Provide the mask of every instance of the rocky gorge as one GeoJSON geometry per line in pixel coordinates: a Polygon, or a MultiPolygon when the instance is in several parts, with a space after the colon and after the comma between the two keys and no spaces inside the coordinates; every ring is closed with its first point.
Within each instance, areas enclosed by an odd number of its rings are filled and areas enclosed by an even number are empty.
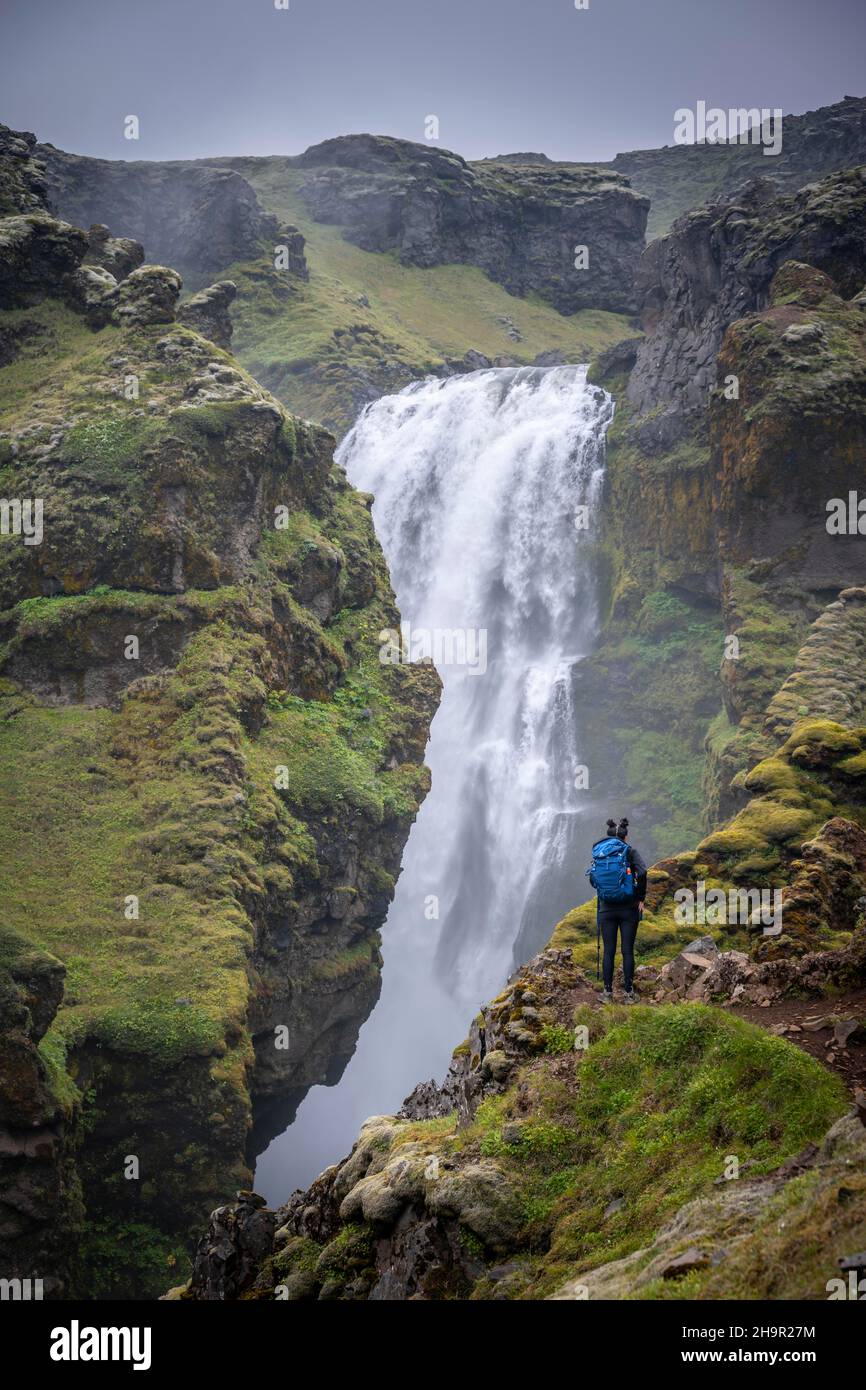
{"type": "Polygon", "coordinates": [[[18,1270],[53,1269],[56,1293],[115,1288],[179,1301],[815,1297],[866,1233],[864,908],[866,904],[866,575],[861,536],[828,531],[827,502],[866,487],[866,255],[860,103],[850,98],[798,124],[781,180],[749,180],[703,206],[703,174],[666,234],[642,250],[648,203],[634,174],[515,155],[474,162],[407,142],[352,135],[287,158],[123,167],[63,154],[5,128],[0,143],[0,374],[4,495],[45,499],[45,544],[3,546],[4,857],[16,868],[4,895],[1,1237],[18,1270]],[[597,522],[603,605],[594,647],[574,674],[593,786],[604,768],[604,799],[631,806],[653,865],[639,948],[640,1008],[601,1010],[593,978],[593,906],[567,912],[540,953],[516,935],[516,973],[472,1021],[443,1081],[422,1081],[397,1113],[368,1119],[350,1153],[274,1211],[248,1187],[247,1137],[282,1125],[307,1087],[335,1077],[379,991],[379,939],[411,822],[428,788],[422,757],[440,686],[431,665],[382,667],[372,637],[399,620],[365,498],[332,466],[332,437],[285,409],[301,399],[340,428],[364,401],[419,377],[578,351],[614,401],[597,522]],[[400,305],[358,304],[359,265],[385,302],[386,279],[421,293],[441,271],[490,305],[512,351],[473,338],[452,358],[433,334],[409,340],[400,305]],[[771,936],[750,920],[682,922],[676,904],[700,886],[781,892],[783,932],[771,936]],[[176,250],[191,295],[175,272],[143,258],[176,250]],[[565,275],[585,241],[593,273],[565,275]],[[544,302],[529,327],[527,294],[544,302]],[[131,1154],[144,1180],[123,1177],[131,1154]],[[744,1177],[723,1176],[731,1153],[744,1177]]]}

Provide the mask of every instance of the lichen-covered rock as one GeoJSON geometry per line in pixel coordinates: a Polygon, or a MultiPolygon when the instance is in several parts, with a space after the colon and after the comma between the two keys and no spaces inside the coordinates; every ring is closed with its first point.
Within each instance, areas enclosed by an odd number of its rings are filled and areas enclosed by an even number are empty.
{"type": "Polygon", "coordinates": [[[433,1187],[427,1199],[427,1208],[438,1216],[454,1216],[494,1253],[506,1252],[514,1243],[524,1221],[519,1196],[507,1177],[493,1161],[486,1160],[444,1175],[433,1187]]]}
{"type": "Polygon", "coordinates": [[[174,271],[166,267],[157,265],[144,265],[133,271],[122,283],[117,290],[114,317],[119,324],[129,327],[141,327],[151,324],[172,323],[175,318],[175,308],[182,286],[181,277],[174,271]]]}
{"type": "Polygon", "coordinates": [[[116,303],[117,281],[108,270],[98,265],[82,264],[66,277],[66,299],[81,311],[91,326],[97,328],[108,322],[114,310],[116,303]]]}
{"type": "Polygon", "coordinates": [[[178,321],[191,327],[221,347],[228,348],[231,342],[232,326],[229,309],[237,294],[237,287],[234,282],[226,280],[218,282],[191,296],[180,305],[177,312],[178,321]]]}
{"type": "Polygon", "coordinates": [[[0,309],[37,304],[48,295],[62,293],[63,278],[75,271],[84,257],[87,247],[86,235],[79,229],[41,212],[6,217],[0,221],[0,309]]]}

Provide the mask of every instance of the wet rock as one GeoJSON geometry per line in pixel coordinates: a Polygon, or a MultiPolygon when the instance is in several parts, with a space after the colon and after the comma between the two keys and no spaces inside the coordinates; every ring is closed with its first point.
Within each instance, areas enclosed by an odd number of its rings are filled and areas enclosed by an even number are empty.
{"type": "Polygon", "coordinates": [[[274,1212],[248,1201],[245,1197],[235,1206],[221,1206],[212,1213],[206,1234],[200,1240],[196,1251],[189,1289],[190,1296],[202,1301],[211,1301],[235,1299],[253,1283],[264,1260],[272,1254],[276,1216],[274,1212]]]}

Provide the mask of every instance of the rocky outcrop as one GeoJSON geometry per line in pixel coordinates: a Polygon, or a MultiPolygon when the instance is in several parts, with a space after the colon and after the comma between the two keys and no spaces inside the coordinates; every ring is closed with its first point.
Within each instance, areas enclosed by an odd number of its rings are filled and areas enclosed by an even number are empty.
{"type": "Polygon", "coordinates": [[[829,274],[844,299],[854,296],[866,280],[866,236],[863,209],[866,205],[866,166],[837,173],[790,196],[778,197],[777,187],[765,179],[750,183],[737,196],[684,215],[669,232],[646,249],[638,269],[637,288],[646,337],[639,347],[628,385],[628,400],[639,411],[663,409],[680,413],[703,409],[716,379],[716,360],[727,325],[769,304],[771,279],[785,261],[803,261],[829,274]]]}
{"type": "Polygon", "coordinates": [[[482,1009],[471,1024],[467,1040],[457,1049],[443,1083],[421,1082],[404,1102],[400,1115],[413,1120],[427,1120],[456,1112],[462,1124],[470,1122],[483,1099],[504,1090],[518,1063],[545,1049],[545,1029],[558,1023],[564,997],[572,1001],[575,990],[584,1001],[594,998],[587,979],[574,966],[570,951],[551,949],[542,953],[518,972],[496,999],[482,1009]]]}
{"type": "Polygon", "coordinates": [[[141,265],[144,259],[144,249],[140,242],[127,237],[113,237],[105,224],[93,224],[87,233],[88,247],[83,263],[95,265],[109,272],[117,282],[124,280],[130,273],[141,265]]]}
{"type": "Polygon", "coordinates": [[[7,309],[32,305],[40,302],[50,292],[56,293],[65,288],[66,277],[75,272],[83,259],[87,248],[87,237],[81,230],[40,212],[5,218],[0,221],[0,308],[7,309]]]}
{"type": "Polygon", "coordinates": [[[792,192],[837,171],[866,162],[866,97],[845,96],[840,102],[802,114],[785,114],[782,121],[782,150],[769,158],[760,144],[720,143],[672,144],[660,149],[620,153],[605,167],[627,176],[635,189],[652,200],[648,232],[651,239],[666,234],[676,218],[688,210],[732,194],[752,178],[771,179],[779,192],[792,192]]]}
{"type": "Polygon", "coordinates": [[[218,346],[228,348],[231,342],[232,326],[229,309],[237,294],[237,287],[231,280],[217,282],[184,300],[177,312],[178,321],[193,328],[218,346]]]}
{"type": "Polygon", "coordinates": [[[208,277],[236,261],[261,255],[264,243],[272,244],[277,228],[275,220],[264,213],[247,181],[234,171],[191,162],[112,161],[68,154],[48,144],[35,146],[34,154],[44,167],[47,204],[54,213],[78,226],[106,223],[118,237],[137,239],[145,245],[149,259],[176,267],[188,279],[208,277]]]}
{"type": "MultiPolygon", "coordinates": [[[[584,1270],[599,1281],[618,1272],[621,1259],[640,1266],[648,1248],[665,1255],[653,1268],[659,1279],[711,1278],[734,1251],[714,1240],[687,1215],[715,1204],[721,1186],[737,1208],[726,1229],[741,1235],[736,1216],[764,1208],[751,1199],[755,1189],[770,1196],[820,1162],[835,1159],[834,1177],[861,1147],[862,1124],[854,1116],[833,1123],[846,1107],[839,1084],[801,1051],[780,1040],[766,1051],[759,1031],[721,1009],[689,1004],[614,1011],[598,1007],[596,993],[565,951],[549,950],[525,967],[476,1020],[443,1085],[418,1087],[400,1113],[367,1119],[350,1154],[273,1213],[258,1260],[248,1260],[250,1196],[215,1212],[197,1253],[192,1280],[167,1294],[171,1299],[322,1300],[486,1300],[588,1296],[577,1291],[584,1270]],[[803,1129],[778,1102],[791,1085],[808,1087],[819,1112],[803,1129]],[[739,1155],[735,1181],[719,1178],[722,1151],[706,1141],[717,1121],[723,1125],[725,1151],[739,1155]],[[765,1124],[775,1137],[754,1149],[765,1124]],[[599,1231],[607,1260],[599,1267],[599,1231]]],[[[813,1241],[814,1266],[795,1260],[787,1276],[817,1297],[859,1220],[858,1205],[813,1241]]],[[[798,1231],[809,1223],[806,1205],[795,1216],[798,1231]]],[[[644,1297],[658,1296],[649,1279],[644,1297]]]]}
{"type": "Polygon", "coordinates": [[[639,346],[628,386],[628,401],[640,414],[664,406],[666,413],[702,410],[716,381],[716,361],[724,332],[732,322],[767,306],[772,278],[785,261],[802,261],[831,275],[844,299],[860,291],[866,276],[866,234],[863,230],[866,201],[866,165],[836,174],[783,198],[769,180],[753,181],[736,196],[682,216],[667,235],[648,246],[637,273],[637,290],[646,338],[639,346]]]}
{"type": "Polygon", "coordinates": [[[0,217],[6,217],[19,213],[26,214],[47,208],[47,184],[44,165],[36,156],[36,137],[32,133],[15,131],[0,123],[0,217]]]}
{"type": "MultiPolygon", "coordinates": [[[[866,929],[862,925],[853,935],[848,946],[842,951],[811,952],[797,958],[787,958],[758,962],[742,951],[721,951],[713,937],[703,937],[689,944],[658,971],[641,968],[641,987],[658,1002],[699,1001],[710,1004],[730,1004],[767,1006],[789,999],[818,999],[861,987],[866,973],[866,929]]],[[[863,910],[863,894],[861,890],[858,916],[863,910]]]]}
{"type": "Polygon", "coordinates": [[[368,251],[394,251],[405,264],[426,267],[453,261],[476,265],[514,294],[538,293],[565,314],[592,307],[624,312],[635,308],[631,282],[643,242],[648,203],[632,192],[626,180],[577,165],[482,161],[471,164],[451,152],[390,138],[361,135],[342,137],[312,147],[293,162],[306,174],[300,192],[315,218],[340,225],[346,237],[368,251]],[[575,268],[579,246],[587,250],[587,266],[575,268]]]}

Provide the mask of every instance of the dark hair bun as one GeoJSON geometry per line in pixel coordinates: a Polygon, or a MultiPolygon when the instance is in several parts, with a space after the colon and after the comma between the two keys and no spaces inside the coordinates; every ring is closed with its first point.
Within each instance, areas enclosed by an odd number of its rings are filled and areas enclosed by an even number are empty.
{"type": "Polygon", "coordinates": [[[609,818],[606,823],[608,832],[609,834],[614,835],[616,832],[616,824],[614,820],[609,818]]]}
{"type": "Polygon", "coordinates": [[[620,821],[617,830],[617,834],[621,837],[626,836],[629,826],[629,822],[627,818],[623,817],[620,821]]]}

